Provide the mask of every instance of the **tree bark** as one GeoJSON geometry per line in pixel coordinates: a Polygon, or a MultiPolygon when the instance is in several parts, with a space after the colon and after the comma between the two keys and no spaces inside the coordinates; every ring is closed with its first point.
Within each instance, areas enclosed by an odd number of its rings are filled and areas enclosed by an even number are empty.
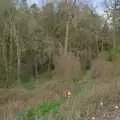
{"type": "MultiPolygon", "coordinates": [[[[18,36],[16,32],[16,40],[17,52],[17,84],[20,84],[20,76],[21,62],[21,58],[20,60],[21,56],[20,45],[20,41],[18,36]]],[[[16,31],[16,29],[14,30],[16,31]]]]}
{"type": "Polygon", "coordinates": [[[68,49],[69,36],[69,19],[66,23],[66,27],[65,40],[64,53],[66,55],[67,55],[68,49]]]}
{"type": "Polygon", "coordinates": [[[37,79],[38,72],[38,68],[37,70],[38,67],[37,60],[37,54],[35,57],[35,79],[37,79]]]}
{"type": "Polygon", "coordinates": [[[113,52],[117,51],[116,50],[116,22],[115,24],[116,20],[116,10],[117,0],[115,0],[113,11],[113,52]]]}

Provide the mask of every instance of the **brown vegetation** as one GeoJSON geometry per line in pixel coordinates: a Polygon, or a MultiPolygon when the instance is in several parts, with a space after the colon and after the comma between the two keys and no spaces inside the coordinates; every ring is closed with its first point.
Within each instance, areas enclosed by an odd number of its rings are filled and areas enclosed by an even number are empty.
{"type": "MultiPolygon", "coordinates": [[[[52,2],[43,6],[40,10],[35,3],[28,8],[26,0],[21,0],[20,3],[12,4],[5,2],[3,8],[0,6],[1,11],[0,16],[0,83],[0,119],[5,120],[13,120],[15,113],[30,107],[38,105],[41,101],[48,100],[61,100],[64,98],[63,93],[66,88],[72,92],[71,98],[66,100],[66,101],[60,109],[58,114],[54,115],[53,120],[71,120],[75,119],[77,120],[82,119],[86,120],[95,117],[101,120],[100,116],[104,112],[109,111],[113,104],[119,104],[120,82],[119,83],[120,74],[119,61],[120,56],[119,45],[120,47],[119,38],[120,38],[119,33],[120,32],[119,19],[120,6],[119,1],[114,0],[104,4],[106,8],[105,13],[107,17],[105,18],[97,13],[95,9],[91,7],[89,3],[79,2],[78,4],[76,0],[70,1],[63,1],[58,4],[59,8],[55,9],[52,2]],[[35,88],[31,90],[25,89],[21,86],[29,83],[34,81],[35,88]],[[44,73],[47,72],[52,75],[47,78],[43,78],[41,73],[44,73]],[[100,102],[103,102],[104,107],[100,108],[100,102]],[[113,25],[109,24],[110,19],[113,25]],[[77,83],[79,88],[77,90],[77,83]],[[107,59],[105,60],[104,55],[107,59]],[[21,8],[16,8],[18,6],[21,8]]],[[[49,115],[47,119],[50,119],[49,115]]]]}

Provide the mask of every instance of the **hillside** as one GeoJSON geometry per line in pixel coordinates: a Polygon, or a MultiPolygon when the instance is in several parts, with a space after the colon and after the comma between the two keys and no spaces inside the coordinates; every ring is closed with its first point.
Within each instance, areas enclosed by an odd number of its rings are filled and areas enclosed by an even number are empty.
{"type": "MultiPolygon", "coordinates": [[[[59,120],[64,119],[64,120],[68,119],[71,120],[76,119],[74,120],[84,119],[82,120],[92,119],[99,120],[116,120],[119,118],[120,106],[120,100],[119,96],[120,92],[120,84],[119,77],[120,79],[118,68],[119,70],[119,66],[116,66],[116,64],[119,60],[113,62],[109,62],[101,59],[100,58],[98,59],[93,61],[93,66],[92,70],[87,72],[85,76],[81,79],[80,79],[78,83],[75,83],[71,81],[55,80],[54,79],[49,82],[42,83],[41,87],[38,88],[38,84],[37,82],[37,87],[29,89],[27,88],[22,87],[6,90],[2,89],[0,90],[1,94],[0,107],[1,119],[5,120],[7,119],[11,120],[10,116],[14,117],[15,113],[16,112],[20,113],[18,112],[25,110],[23,109],[29,108],[29,109],[33,107],[38,106],[44,101],[48,101],[55,100],[59,102],[60,101],[62,102],[61,106],[59,109],[57,114],[53,113],[49,113],[49,110],[44,119],[52,120],[56,119],[59,120]],[[63,91],[66,87],[71,89],[72,95],[70,99],[68,101],[65,97],[66,100],[64,102],[63,95],[63,91]],[[8,118],[2,113],[6,112],[8,118]],[[94,71],[98,72],[98,77],[94,71]],[[103,105],[100,104],[103,103],[103,105]],[[118,106],[118,108],[115,107],[118,106]],[[104,73],[103,71],[104,68],[104,73]]],[[[26,118],[25,120],[29,120],[29,117],[28,119],[26,118]]]]}
{"type": "Polygon", "coordinates": [[[39,0],[31,5],[30,5],[28,0],[1,0],[0,5],[0,120],[92,120],[115,120],[119,119],[120,105],[120,63],[120,40],[120,2],[117,0],[111,0],[109,1],[103,0],[99,7],[104,8],[104,15],[98,14],[97,8],[92,4],[95,0],[90,1],[82,0],[62,0],[58,2],[39,0]]]}

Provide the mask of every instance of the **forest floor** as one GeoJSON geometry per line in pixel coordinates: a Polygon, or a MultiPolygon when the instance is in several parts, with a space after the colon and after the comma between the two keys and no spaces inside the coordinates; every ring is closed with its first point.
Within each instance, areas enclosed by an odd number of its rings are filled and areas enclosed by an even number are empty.
{"type": "MultiPolygon", "coordinates": [[[[13,120],[13,113],[19,112],[25,108],[29,108],[29,107],[38,105],[41,101],[48,100],[58,100],[63,99],[63,92],[64,88],[68,88],[71,90],[72,94],[71,98],[64,103],[60,109],[58,115],[61,119],[65,120],[69,119],[70,120],[80,120],[78,119],[85,120],[120,120],[120,71],[119,60],[114,62],[114,63],[99,59],[98,59],[94,61],[93,62],[92,70],[88,72],[87,73],[84,78],[77,83],[73,83],[73,81],[56,80],[49,80],[48,82],[48,77],[45,81],[47,82],[41,84],[39,81],[35,83],[36,87],[32,89],[18,88],[9,89],[9,90],[4,89],[0,89],[0,120],[13,120]]],[[[53,120],[59,120],[58,118],[54,116],[55,117],[51,119],[53,120]]]]}

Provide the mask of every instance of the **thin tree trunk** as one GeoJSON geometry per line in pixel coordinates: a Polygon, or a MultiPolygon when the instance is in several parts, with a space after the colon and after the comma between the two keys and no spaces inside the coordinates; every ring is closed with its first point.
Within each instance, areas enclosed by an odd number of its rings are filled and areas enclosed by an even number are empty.
{"type": "Polygon", "coordinates": [[[115,0],[113,14],[113,52],[117,51],[116,50],[116,22],[115,24],[116,20],[116,7],[117,1],[115,0]]]}
{"type": "Polygon", "coordinates": [[[8,62],[9,66],[9,79],[12,80],[12,67],[13,53],[13,39],[12,41],[13,28],[12,29],[13,25],[12,23],[13,21],[11,19],[10,24],[10,29],[9,27],[10,31],[10,43],[9,47],[10,45],[9,50],[9,56],[8,60],[9,58],[9,64],[8,62]]]}
{"type": "Polygon", "coordinates": [[[48,72],[52,71],[51,70],[52,58],[52,52],[50,50],[48,56],[49,57],[48,60],[48,72]]]}
{"type": "Polygon", "coordinates": [[[102,38],[101,50],[103,53],[104,47],[104,42],[102,38]]]}
{"type": "Polygon", "coordinates": [[[16,34],[16,38],[17,52],[17,84],[20,84],[20,73],[21,65],[21,61],[20,56],[21,58],[20,46],[20,42],[18,37],[17,36],[16,34]]]}
{"type": "MultiPolygon", "coordinates": [[[[8,45],[8,40],[6,44],[6,42],[5,39],[2,43],[3,49],[2,50],[3,54],[2,52],[4,63],[6,75],[5,82],[5,84],[6,82],[5,87],[8,88],[9,76],[9,68],[8,65],[9,67],[8,62],[8,55],[6,54],[10,51],[6,50],[8,49],[7,43],[8,45]]],[[[4,39],[6,35],[7,37],[6,32],[6,31],[3,31],[3,35],[4,39]]],[[[4,23],[5,27],[5,30],[9,29],[7,28],[9,27],[5,24],[7,23],[4,23]]]]}
{"type": "Polygon", "coordinates": [[[37,79],[38,72],[37,67],[38,69],[37,58],[37,54],[35,57],[35,79],[37,79]]]}
{"type": "Polygon", "coordinates": [[[88,69],[90,69],[92,61],[92,53],[91,46],[88,45],[88,69]]]}
{"type": "Polygon", "coordinates": [[[17,51],[17,84],[19,85],[21,81],[20,75],[21,65],[21,52],[20,48],[21,50],[20,45],[20,38],[19,38],[15,24],[13,24],[13,31],[15,39],[17,49],[16,53],[17,51]]]}
{"type": "Polygon", "coordinates": [[[114,25],[112,26],[114,26],[113,30],[114,28],[113,33],[113,52],[117,51],[116,50],[116,30],[115,23],[113,23],[114,25]]]}
{"type": "Polygon", "coordinates": [[[12,80],[12,59],[13,55],[12,57],[13,54],[12,48],[13,49],[12,45],[13,47],[12,43],[12,39],[10,37],[10,43],[9,52],[9,56],[8,60],[9,58],[8,63],[8,68],[9,80],[12,80]]]}
{"type": "Polygon", "coordinates": [[[6,56],[6,52],[5,48],[6,50],[5,43],[3,43],[3,49],[2,50],[3,54],[2,52],[4,63],[6,75],[6,88],[8,88],[9,75],[8,74],[8,62],[6,56]]]}
{"type": "MultiPolygon", "coordinates": [[[[19,46],[19,43],[17,43],[17,81],[18,81],[18,85],[20,83],[20,63],[22,62],[20,61],[20,46],[19,46]]],[[[18,41],[19,42],[19,41],[18,41]]]]}
{"type": "Polygon", "coordinates": [[[64,49],[64,54],[67,55],[68,49],[69,36],[69,19],[66,23],[66,28],[65,39],[65,43],[64,46],[65,44],[64,49]]]}
{"type": "Polygon", "coordinates": [[[98,34],[97,32],[95,36],[96,38],[96,49],[97,55],[99,53],[99,49],[98,40],[98,34]]]}

